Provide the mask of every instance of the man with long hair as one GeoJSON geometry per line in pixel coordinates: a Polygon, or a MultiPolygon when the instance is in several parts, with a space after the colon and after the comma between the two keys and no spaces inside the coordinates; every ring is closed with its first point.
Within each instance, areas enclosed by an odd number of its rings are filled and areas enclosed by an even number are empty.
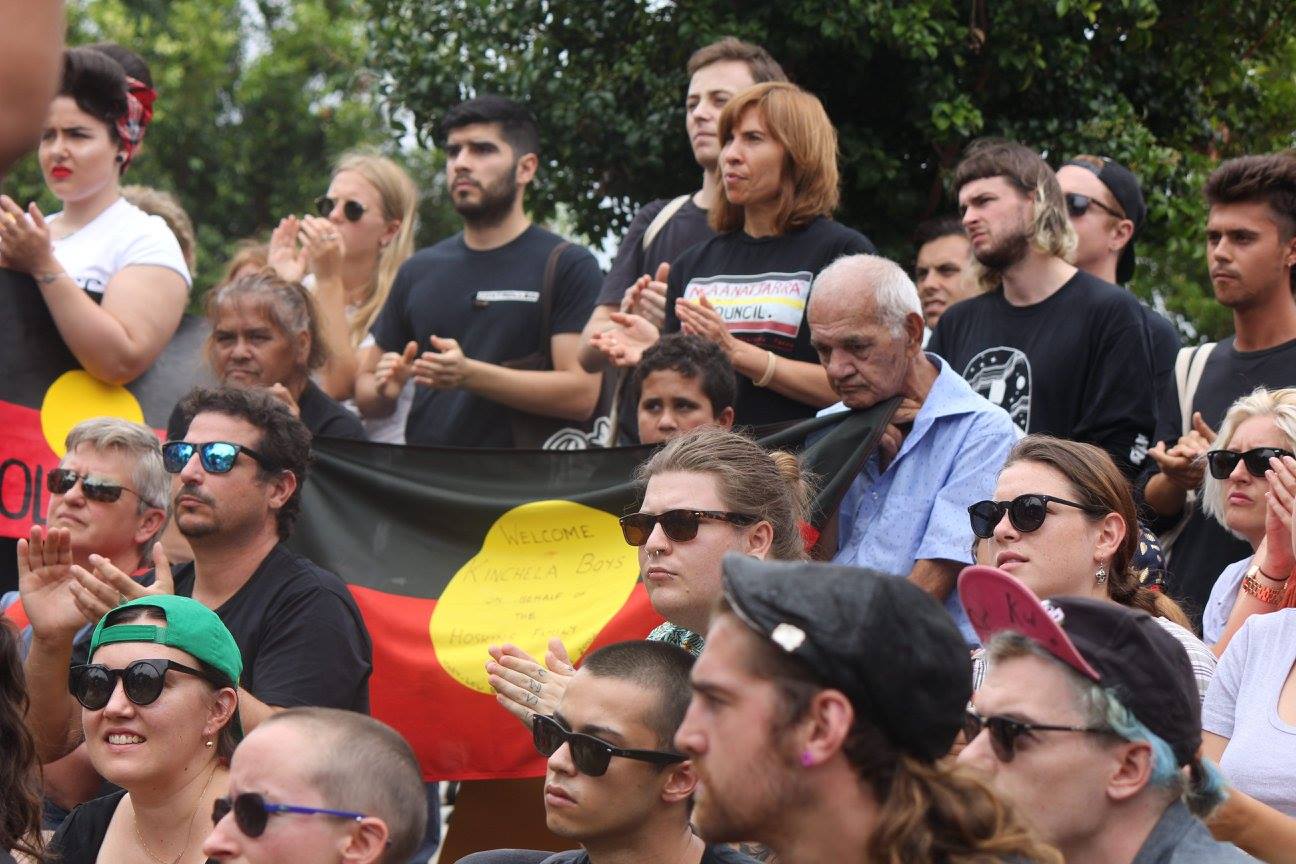
{"type": "Polygon", "coordinates": [[[957,168],[954,183],[985,293],[956,305],[943,315],[927,347],[947,360],[974,388],[1009,412],[1024,433],[1042,432],[1095,444],[1108,451],[1126,475],[1134,475],[1144,463],[1155,425],[1156,391],[1147,326],[1137,300],[1127,292],[1070,265],[1076,242],[1055,174],[1037,153],[1020,144],[987,140],[973,145],[957,168]]]}
{"type": "Polygon", "coordinates": [[[692,672],[693,699],[675,739],[676,748],[692,759],[699,783],[695,796],[694,825],[707,842],[753,840],[770,846],[779,861],[798,862],[1061,862],[1055,852],[1037,842],[988,788],[961,770],[937,764],[954,742],[971,691],[970,660],[963,638],[940,604],[908,581],[871,571],[833,565],[764,562],[732,555],[724,559],[723,601],[707,632],[706,644],[692,672]]]}

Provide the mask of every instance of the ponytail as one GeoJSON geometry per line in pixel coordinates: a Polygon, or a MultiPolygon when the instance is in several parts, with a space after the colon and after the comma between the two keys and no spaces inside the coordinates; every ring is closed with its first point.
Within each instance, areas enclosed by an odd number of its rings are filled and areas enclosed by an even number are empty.
{"type": "Polygon", "coordinates": [[[1121,605],[1146,612],[1151,616],[1166,619],[1192,632],[1194,628],[1191,621],[1176,601],[1159,591],[1140,584],[1137,575],[1131,570],[1127,570],[1122,574],[1112,574],[1109,584],[1109,595],[1113,601],[1121,605]]]}

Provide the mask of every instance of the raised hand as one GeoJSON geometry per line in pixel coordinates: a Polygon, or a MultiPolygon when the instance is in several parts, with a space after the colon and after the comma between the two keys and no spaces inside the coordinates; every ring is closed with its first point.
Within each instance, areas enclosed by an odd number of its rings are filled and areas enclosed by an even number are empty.
{"type": "Polygon", "coordinates": [[[291,413],[294,417],[300,418],[300,410],[299,405],[286,386],[281,383],[275,383],[268,388],[267,392],[272,396],[286,405],[291,413]]]}
{"type": "Polygon", "coordinates": [[[502,706],[529,727],[536,712],[550,717],[561,699],[570,678],[576,671],[561,639],[550,638],[544,667],[523,650],[513,645],[491,646],[488,650],[493,659],[485,665],[489,683],[496,692],[496,699],[502,706]]]}
{"type": "Polygon", "coordinates": [[[413,373],[413,365],[418,349],[418,344],[411,340],[405,347],[403,353],[387,352],[381,356],[375,368],[374,375],[375,386],[383,397],[388,400],[395,400],[413,373]]]}
{"type": "Polygon", "coordinates": [[[50,230],[40,210],[33,201],[26,212],[9,196],[0,194],[0,249],[3,253],[5,266],[34,275],[54,265],[50,230]]]}
{"type": "Polygon", "coordinates": [[[1182,437],[1173,447],[1167,447],[1165,442],[1159,442],[1147,452],[1157,464],[1163,476],[1173,484],[1186,492],[1199,488],[1204,477],[1205,469],[1205,454],[1210,448],[1210,443],[1195,430],[1182,437]]]}
{"type": "Polygon", "coordinates": [[[72,574],[73,562],[70,530],[65,528],[51,528],[43,532],[41,526],[32,526],[28,538],[18,539],[17,550],[20,594],[24,610],[37,637],[71,641],[75,634],[87,622],[75,601],[70,587],[75,581],[72,574]]]}
{"type": "Polygon", "coordinates": [[[612,365],[622,368],[631,368],[639,363],[643,352],[656,343],[660,337],[660,330],[641,315],[615,312],[609,316],[617,326],[592,335],[589,343],[603,353],[612,365]]]}
{"type": "Polygon", "coordinates": [[[292,282],[300,282],[307,272],[308,262],[308,251],[298,243],[302,225],[301,221],[293,214],[282,219],[272,233],[269,246],[268,263],[282,279],[292,282]]]}
{"type": "Polygon", "coordinates": [[[622,313],[639,314],[660,330],[664,326],[670,264],[663,261],[658,267],[655,276],[651,277],[644,273],[625,293],[620,309],[622,313]]]}
{"type": "Polygon", "coordinates": [[[1266,472],[1269,489],[1266,493],[1265,554],[1261,569],[1266,575],[1279,580],[1286,578],[1296,569],[1296,551],[1293,547],[1293,505],[1296,500],[1296,460],[1291,457],[1270,459],[1270,468],[1266,472]]]}
{"type": "Polygon", "coordinates": [[[340,279],[342,263],[345,252],[344,242],[335,225],[327,219],[314,216],[307,216],[301,225],[300,237],[310,272],[321,282],[332,279],[340,279]]]}
{"type": "Polygon", "coordinates": [[[92,572],[75,564],[72,568],[74,579],[71,589],[76,602],[86,620],[97,621],[114,608],[129,600],[147,596],[169,595],[174,593],[174,580],[162,542],[154,543],[153,552],[155,579],[151,586],[143,586],[117,567],[107,558],[97,555],[89,556],[92,572]]]}

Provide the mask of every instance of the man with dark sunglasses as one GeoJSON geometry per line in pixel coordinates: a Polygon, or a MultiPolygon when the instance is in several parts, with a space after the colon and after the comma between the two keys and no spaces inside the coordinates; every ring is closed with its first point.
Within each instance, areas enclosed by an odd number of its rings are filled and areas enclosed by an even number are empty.
{"type": "Polygon", "coordinates": [[[1205,607],[1213,584],[1227,566],[1252,555],[1252,547],[1203,511],[1199,496],[1205,468],[1204,454],[1215,447],[1214,437],[1232,403],[1259,387],[1273,390],[1296,385],[1296,192],[1296,159],[1286,153],[1240,157],[1222,163],[1209,177],[1202,192],[1210,206],[1206,228],[1206,256],[1216,301],[1232,313],[1232,334],[1217,342],[1183,348],[1176,362],[1176,387],[1168,387],[1160,407],[1151,463],[1136,485],[1150,517],[1152,530],[1175,538],[1168,550],[1167,592],[1197,618],[1205,607]]]}
{"type": "Polygon", "coordinates": [[[632,861],[652,861],[664,864],[747,864],[751,858],[725,846],[709,846],[692,832],[688,817],[697,779],[690,763],[672,744],[689,702],[689,674],[695,658],[683,649],[659,642],[635,641],[612,644],[591,653],[569,683],[553,716],[535,715],[532,736],[539,752],[548,758],[544,792],[547,826],[555,835],[582,845],[581,849],[553,854],[514,849],[474,854],[459,860],[464,864],[598,864],[632,861]]]}
{"type": "MultiPolygon", "coordinates": [[[[77,644],[83,651],[95,623],[73,604],[69,586],[74,566],[91,571],[95,555],[112,562],[124,574],[135,575],[146,563],[149,548],[166,525],[171,481],[164,468],[156,434],[146,426],[108,417],[83,421],[68,433],[59,466],[46,475],[47,510],[44,530],[37,526],[18,545],[19,591],[0,596],[0,612],[20,628],[23,648],[28,651],[39,634],[36,663],[46,645],[58,645],[60,652],[77,644]]],[[[101,782],[83,750],[44,767],[43,777],[46,799],[46,827],[57,827],[68,810],[98,793],[101,782]]],[[[66,685],[67,665],[60,674],[66,685]]]]}
{"type": "Polygon", "coordinates": [[[214,860],[261,864],[404,864],[410,860],[425,832],[427,816],[424,789],[417,760],[408,744],[393,729],[371,718],[351,712],[324,708],[293,708],[266,720],[241,743],[231,760],[228,795],[217,799],[212,811],[213,829],[203,845],[203,853],[214,860]]]}
{"type": "MultiPolygon", "coordinates": [[[[1109,158],[1083,154],[1074,157],[1055,172],[1066,203],[1067,213],[1078,238],[1074,262],[1076,267],[1110,283],[1125,286],[1133,276],[1136,264],[1135,241],[1146,219],[1147,208],[1137,176],[1123,165],[1109,158]]],[[[1174,362],[1181,343],[1178,332],[1172,323],[1145,303],[1139,301],[1151,341],[1153,368],[1159,402],[1172,377],[1174,362]]]]}
{"type": "Polygon", "coordinates": [[[980,772],[1070,864],[1150,864],[1154,862],[1241,862],[1251,860],[1230,844],[1216,842],[1201,821],[1224,800],[1223,779],[1215,765],[1198,757],[1202,739],[1200,701],[1191,663],[1179,642],[1146,613],[1106,601],[1079,597],[1039,601],[1024,584],[1000,570],[978,566],[965,569],[958,584],[963,603],[987,647],[987,672],[964,719],[966,743],[958,762],[980,772]]]}
{"type": "Polygon", "coordinates": [[[979,393],[1006,410],[1024,433],[1040,432],[1093,444],[1107,451],[1126,476],[1134,476],[1142,468],[1156,423],[1156,388],[1151,346],[1143,311],[1131,293],[1067,263],[1076,242],[1057,177],[1036,151],[1015,142],[985,141],[971,145],[956,170],[954,184],[973,253],[982,266],[981,283],[986,292],[955,305],[941,317],[927,348],[947,360],[979,393]]]}
{"type": "MultiPolygon", "coordinates": [[[[101,617],[125,598],[171,593],[192,597],[217,612],[243,652],[244,670],[239,693],[241,721],[249,730],[276,712],[292,706],[317,705],[367,712],[372,646],[358,608],[341,579],[284,547],[297,515],[309,457],[310,434],[279,400],[260,389],[195,390],[181,405],[187,428],[185,438],[162,446],[164,466],[177,477],[173,498],[176,525],[193,548],[194,561],[171,571],[160,544],[154,545],[155,582],[144,588],[108,560],[94,559],[91,568],[73,568],[74,580],[48,605],[60,611],[68,606],[101,617]]],[[[32,722],[43,757],[59,756],[80,738],[79,710],[71,710],[66,694],[67,670],[73,654],[67,640],[52,644],[39,625],[27,665],[32,722]]]]}

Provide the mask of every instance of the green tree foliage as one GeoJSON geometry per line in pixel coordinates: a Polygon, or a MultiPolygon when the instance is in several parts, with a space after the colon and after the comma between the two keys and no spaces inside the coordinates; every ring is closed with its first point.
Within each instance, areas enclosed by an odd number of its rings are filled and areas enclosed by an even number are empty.
{"type": "Polygon", "coordinates": [[[543,126],[545,171],[531,203],[541,217],[561,202],[570,205],[578,228],[591,237],[625,226],[634,208],[649,199],[684,192],[698,182],[681,127],[685,61],[692,50],[725,34],[764,43],[798,83],[821,96],[839,129],[844,197],[840,220],[866,232],[890,255],[907,262],[911,229],[920,218],[953,210],[947,179],[965,145],[976,136],[1001,135],[1031,143],[1055,163],[1082,151],[1113,156],[1142,174],[1152,215],[1139,244],[1141,266],[1133,288],[1145,297],[1158,296],[1188,329],[1216,335],[1228,328],[1228,316],[1211,301],[1204,260],[1202,180],[1220,158],[1289,146],[1296,107],[1296,24],[1285,1],[1160,3],[1150,0],[1066,0],[1007,3],[987,0],[769,0],[739,3],[723,0],[589,2],[583,0],[366,0],[372,11],[373,66],[383,69],[385,93],[413,117],[407,123],[430,144],[443,111],[468,94],[496,92],[529,100],[543,126]]]}
{"type": "MultiPolygon", "coordinates": [[[[111,40],[136,50],[149,62],[160,96],[142,153],[124,179],[176,192],[195,223],[199,239],[198,290],[208,288],[222,269],[232,242],[244,237],[266,236],[283,215],[308,212],[314,198],[325,191],[333,159],[348,148],[369,144],[393,150],[397,143],[376,99],[375,76],[364,67],[368,46],[362,7],[351,0],[84,0],[69,3],[69,45],[111,40]]],[[[20,200],[36,199],[46,213],[60,206],[44,187],[33,156],[7,180],[8,191],[20,200]]],[[[437,164],[425,154],[413,154],[412,171],[426,185],[437,164]]],[[[428,215],[437,216],[435,200],[428,215]]]]}

